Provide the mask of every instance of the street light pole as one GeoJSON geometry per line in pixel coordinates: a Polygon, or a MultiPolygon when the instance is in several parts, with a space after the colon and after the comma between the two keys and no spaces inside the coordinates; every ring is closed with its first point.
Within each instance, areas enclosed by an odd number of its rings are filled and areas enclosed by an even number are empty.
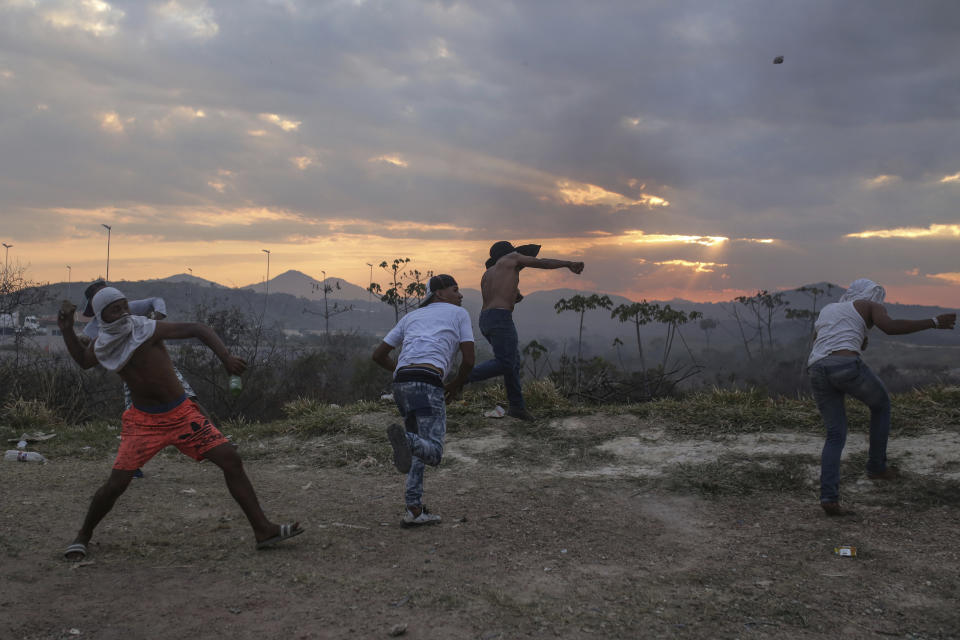
{"type": "Polygon", "coordinates": [[[369,307],[368,311],[372,312],[373,308],[372,301],[372,290],[370,286],[372,283],[372,279],[373,263],[366,263],[370,268],[370,274],[368,284],[368,307],[369,307]]]}
{"type": "Polygon", "coordinates": [[[4,273],[4,277],[6,277],[8,269],[8,258],[9,248],[11,248],[14,246],[12,244],[8,244],[4,242],[5,243],[0,243],[5,249],[5,258],[4,273]]]}
{"type": "Polygon", "coordinates": [[[109,283],[109,273],[110,251],[110,243],[112,226],[106,224],[102,224],[103,227],[107,229],[108,233],[107,253],[106,272],[105,281],[109,283]]]}
{"type": "Polygon", "coordinates": [[[262,249],[263,252],[267,254],[267,267],[265,285],[265,297],[268,296],[269,284],[270,259],[271,250],[266,249],[262,249]]]}
{"type": "Polygon", "coordinates": [[[72,269],[71,265],[66,265],[68,272],[67,298],[68,299],[70,299],[71,279],[72,269]]]}

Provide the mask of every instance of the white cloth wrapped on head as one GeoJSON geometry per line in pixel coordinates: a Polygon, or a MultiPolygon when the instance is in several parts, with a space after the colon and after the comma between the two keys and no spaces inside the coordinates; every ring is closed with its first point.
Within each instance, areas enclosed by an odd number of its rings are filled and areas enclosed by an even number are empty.
{"type": "Polygon", "coordinates": [[[850,302],[858,300],[866,300],[881,303],[883,303],[885,298],[885,289],[871,280],[865,278],[861,278],[852,282],[847,290],[840,298],[839,302],[850,302]]]}
{"type": "Polygon", "coordinates": [[[126,297],[114,287],[106,287],[97,292],[92,301],[92,306],[100,326],[98,335],[94,345],[94,352],[100,364],[109,371],[118,371],[126,365],[138,347],[151,338],[156,328],[156,321],[140,316],[133,316],[128,313],[112,322],[105,322],[101,314],[107,306],[126,297]]]}

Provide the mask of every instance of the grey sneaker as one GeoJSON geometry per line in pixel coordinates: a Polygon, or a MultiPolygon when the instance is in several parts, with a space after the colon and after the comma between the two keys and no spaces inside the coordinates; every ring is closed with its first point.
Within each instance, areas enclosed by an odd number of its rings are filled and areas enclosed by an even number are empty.
{"type": "Polygon", "coordinates": [[[400,526],[407,527],[414,527],[424,525],[439,524],[442,518],[438,515],[429,513],[427,508],[423,506],[419,515],[414,516],[413,512],[407,507],[400,526]]]}
{"type": "Polygon", "coordinates": [[[401,426],[397,424],[391,424],[387,430],[387,435],[393,450],[393,462],[400,473],[409,473],[412,463],[412,455],[406,434],[406,430],[401,426]]]}

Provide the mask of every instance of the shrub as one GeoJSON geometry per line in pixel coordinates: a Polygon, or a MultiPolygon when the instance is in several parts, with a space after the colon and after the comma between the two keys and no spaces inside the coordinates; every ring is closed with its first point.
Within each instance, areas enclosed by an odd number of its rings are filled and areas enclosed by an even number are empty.
{"type": "Polygon", "coordinates": [[[16,429],[44,429],[61,424],[61,420],[43,401],[26,399],[18,397],[6,402],[3,408],[3,418],[8,425],[16,429]]]}

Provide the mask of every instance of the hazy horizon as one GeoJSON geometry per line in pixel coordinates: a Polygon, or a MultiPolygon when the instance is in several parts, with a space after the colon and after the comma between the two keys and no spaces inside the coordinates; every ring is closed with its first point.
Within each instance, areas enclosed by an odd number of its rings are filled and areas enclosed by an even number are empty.
{"type": "MultiPolygon", "coordinates": [[[[703,304],[714,303],[732,302],[736,296],[713,300],[694,300],[680,296],[674,296],[663,298],[648,295],[632,298],[616,292],[595,288],[587,289],[576,286],[548,286],[536,288],[526,286],[521,277],[521,289],[524,295],[564,290],[570,290],[585,293],[605,294],[624,297],[634,301],[645,299],[652,301],[668,302],[674,300],[703,304]]],[[[152,278],[138,279],[111,279],[112,283],[118,286],[123,282],[168,281],[177,277],[194,278],[232,289],[260,288],[264,281],[233,285],[182,272],[152,278]]],[[[327,280],[336,280],[363,289],[363,293],[357,292],[357,297],[351,298],[346,293],[331,293],[332,298],[367,300],[369,295],[365,288],[364,282],[354,282],[335,274],[327,274],[327,280]]],[[[323,281],[320,275],[315,276],[296,269],[291,269],[282,273],[272,274],[270,280],[273,284],[279,277],[292,273],[297,273],[317,281],[323,281]]],[[[886,304],[933,306],[943,306],[932,303],[919,303],[900,300],[887,295],[886,304]]],[[[771,293],[796,291],[800,287],[827,284],[806,282],[780,289],[771,290],[771,293]]],[[[72,282],[72,298],[82,298],[82,290],[89,282],[72,282]]],[[[40,284],[52,286],[63,286],[67,284],[66,280],[45,282],[40,284]]],[[[470,289],[479,295],[480,285],[474,286],[461,285],[461,289],[470,289]]],[[[836,283],[829,283],[839,288],[833,290],[834,296],[846,288],[836,283]]],[[[310,299],[322,299],[322,292],[313,292],[310,299]]],[[[288,291],[271,289],[269,293],[286,293],[297,295],[288,291]]],[[[387,281],[384,277],[374,281],[384,286],[387,281]]],[[[745,295],[754,295],[758,289],[748,291],[745,295]]]]}

